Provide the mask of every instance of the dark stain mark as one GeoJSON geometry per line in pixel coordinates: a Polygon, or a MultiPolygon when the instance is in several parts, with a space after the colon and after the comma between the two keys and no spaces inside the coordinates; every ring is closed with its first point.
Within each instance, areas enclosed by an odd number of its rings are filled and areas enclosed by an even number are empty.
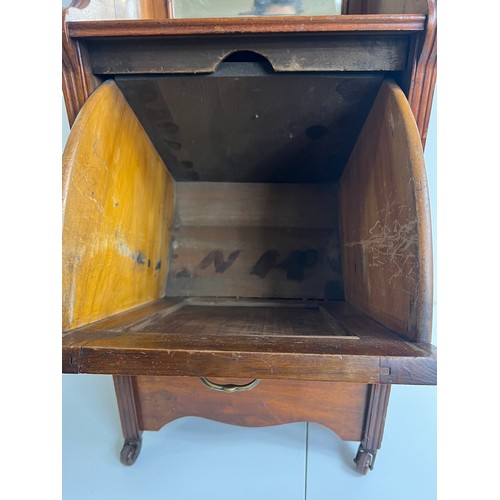
{"type": "Polygon", "coordinates": [[[187,269],[184,268],[176,272],[176,277],[179,278],[190,278],[191,276],[191,272],[187,269]]]}
{"type": "Polygon", "coordinates": [[[155,266],[155,269],[156,271],[161,269],[161,261],[158,261],[155,266]]]}
{"type": "Polygon", "coordinates": [[[256,275],[261,278],[265,278],[272,269],[281,269],[287,271],[287,280],[294,281],[301,281],[305,278],[304,270],[315,265],[318,260],[318,252],[312,248],[304,251],[295,250],[290,253],[285,260],[278,264],[279,252],[275,250],[269,250],[261,256],[251,271],[251,275],[256,275]]]}
{"type": "Polygon", "coordinates": [[[342,81],[337,84],[336,88],[336,92],[341,95],[344,100],[348,103],[352,103],[358,101],[363,97],[365,90],[363,86],[358,86],[352,85],[351,81],[345,80],[347,81],[342,81]]]}
{"type": "Polygon", "coordinates": [[[114,202],[114,206],[115,208],[119,206],[119,202],[114,202]]]}
{"type": "Polygon", "coordinates": [[[180,161],[181,165],[185,168],[193,168],[194,165],[193,162],[189,161],[180,161]]]}
{"type": "Polygon", "coordinates": [[[175,150],[180,150],[181,148],[182,147],[180,143],[172,141],[168,141],[167,139],[166,143],[170,149],[175,150]]]}
{"type": "Polygon", "coordinates": [[[325,284],[324,293],[324,298],[327,299],[340,300],[344,300],[344,292],[343,287],[341,282],[337,281],[329,281],[325,284]]]}
{"type": "Polygon", "coordinates": [[[138,263],[136,264],[142,265],[146,263],[146,257],[142,252],[138,252],[136,256],[135,257],[135,261],[138,263]]]}
{"type": "Polygon", "coordinates": [[[305,131],[306,136],[310,139],[313,140],[318,140],[325,136],[328,132],[328,128],[326,126],[322,125],[315,125],[308,127],[305,131]]]}
{"type": "Polygon", "coordinates": [[[269,250],[262,255],[254,266],[251,272],[251,275],[255,275],[261,278],[265,278],[269,271],[277,267],[277,261],[280,254],[277,250],[269,250]]]}
{"type": "Polygon", "coordinates": [[[148,268],[152,267],[151,266],[151,262],[150,259],[148,259],[147,264],[148,264],[148,268]]]}
{"type": "Polygon", "coordinates": [[[228,257],[227,261],[224,261],[223,254],[221,250],[215,250],[211,252],[200,262],[199,267],[202,269],[206,269],[213,264],[215,268],[216,273],[224,273],[234,262],[240,254],[241,250],[237,250],[232,252],[228,257]]]}
{"type": "Polygon", "coordinates": [[[301,281],[305,278],[304,269],[316,265],[318,258],[318,252],[313,249],[308,249],[305,251],[300,251],[296,250],[292,251],[286,259],[280,264],[279,268],[287,271],[287,280],[296,281],[301,281]]]}
{"type": "Polygon", "coordinates": [[[158,126],[162,128],[166,133],[170,134],[174,134],[178,132],[179,128],[179,126],[173,123],[169,122],[163,122],[158,125],[158,126]]]}

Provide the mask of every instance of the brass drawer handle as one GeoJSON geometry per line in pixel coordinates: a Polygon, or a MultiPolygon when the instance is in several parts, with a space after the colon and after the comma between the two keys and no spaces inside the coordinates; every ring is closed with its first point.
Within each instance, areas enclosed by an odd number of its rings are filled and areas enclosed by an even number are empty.
{"type": "Polygon", "coordinates": [[[261,379],[255,379],[249,383],[244,385],[228,384],[223,385],[217,384],[211,381],[204,377],[200,377],[201,382],[207,387],[214,390],[219,391],[232,393],[236,392],[247,391],[252,389],[257,386],[261,379]]]}

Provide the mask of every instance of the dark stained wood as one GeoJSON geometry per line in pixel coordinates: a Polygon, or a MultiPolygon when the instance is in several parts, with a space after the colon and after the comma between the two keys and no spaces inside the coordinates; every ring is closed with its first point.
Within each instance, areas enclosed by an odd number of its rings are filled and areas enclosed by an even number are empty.
{"type": "Polygon", "coordinates": [[[342,261],[346,300],[389,328],[413,340],[427,342],[431,336],[432,308],[432,260],[428,195],[424,161],[420,138],[411,110],[402,92],[394,83],[384,82],[358,140],[339,184],[342,261]]]}
{"type": "MultiPolygon", "coordinates": [[[[312,183],[337,181],[348,159],[357,137],[376,96],[382,80],[382,74],[277,74],[253,62],[224,62],[213,75],[149,77],[116,77],[116,82],[145,129],[175,181],[286,183],[312,183]]],[[[162,64],[168,67],[162,50],[162,64]]],[[[175,49],[169,44],[169,54],[175,49]]]]}
{"type": "MultiPolygon", "coordinates": [[[[212,391],[201,384],[200,379],[193,377],[158,377],[138,376],[136,380],[141,411],[141,428],[148,430],[158,430],[170,421],[185,416],[197,416],[235,425],[256,426],[266,426],[305,421],[316,422],[328,427],[343,439],[356,441],[361,440],[365,418],[365,406],[369,389],[367,385],[344,383],[262,380],[257,387],[249,391],[231,394],[212,391]]],[[[214,379],[219,383],[230,383],[242,384],[249,381],[244,379],[214,379]]]]}
{"type": "Polygon", "coordinates": [[[268,36],[226,37],[222,38],[213,36],[203,38],[203,51],[196,40],[181,37],[145,38],[90,40],[86,42],[90,54],[93,73],[100,75],[210,73],[216,70],[218,65],[232,53],[240,51],[252,51],[265,57],[277,72],[318,71],[401,71],[406,67],[409,39],[408,35],[379,33],[356,35],[342,33],[335,35],[289,35],[285,38],[268,36]]]}
{"type": "Polygon", "coordinates": [[[115,375],[113,378],[122,428],[124,439],[124,444],[120,454],[120,460],[125,465],[133,465],[135,462],[140,452],[142,440],[142,429],[139,424],[138,405],[136,394],[137,392],[135,385],[135,381],[133,377],[115,375]]]}
{"type": "Polygon", "coordinates": [[[399,337],[372,321],[343,302],[330,302],[325,308],[343,328],[360,338],[303,336],[269,336],[225,333],[215,329],[210,331],[209,324],[202,334],[195,331],[188,333],[170,333],[168,319],[177,313],[159,319],[157,331],[153,323],[146,323],[148,332],[141,331],[140,323],[134,332],[124,323],[122,332],[96,331],[92,328],[82,328],[63,336],[63,372],[106,373],[129,375],[155,375],[236,377],[336,381],[372,383],[434,384],[436,379],[436,364],[434,348],[429,344],[404,342],[399,337]],[[406,368],[411,365],[411,374],[406,368]]]}
{"type": "Polygon", "coordinates": [[[332,184],[188,183],[176,183],[176,224],[174,230],[166,294],[172,296],[311,298],[343,299],[343,293],[337,213],[337,189],[332,184]]]}
{"type": "Polygon", "coordinates": [[[355,459],[357,471],[365,475],[369,469],[373,469],[375,459],[377,452],[380,448],[382,443],[386,415],[390,393],[390,385],[382,384],[370,386],[365,419],[363,434],[358,453],[355,459]]]}
{"type": "Polygon", "coordinates": [[[233,18],[189,19],[141,20],[91,21],[69,23],[70,36],[77,38],[142,37],[151,37],[169,35],[243,34],[250,33],[312,33],[335,32],[404,32],[408,33],[421,31],[425,29],[426,16],[419,14],[408,14],[404,15],[356,15],[334,16],[243,17],[233,18]]]}
{"type": "MultiPolygon", "coordinates": [[[[62,88],[69,124],[71,127],[84,102],[101,81],[100,79],[92,74],[85,46],[75,40],[70,38],[68,31],[68,25],[66,18],[69,8],[62,10],[62,88]]],[[[73,4],[82,3],[74,1],[73,4]]]]}
{"type": "Polygon", "coordinates": [[[408,97],[410,106],[413,112],[422,140],[422,144],[424,148],[426,140],[432,105],[437,74],[437,25],[436,0],[427,0],[429,14],[423,44],[418,60],[413,69],[408,97]]]}

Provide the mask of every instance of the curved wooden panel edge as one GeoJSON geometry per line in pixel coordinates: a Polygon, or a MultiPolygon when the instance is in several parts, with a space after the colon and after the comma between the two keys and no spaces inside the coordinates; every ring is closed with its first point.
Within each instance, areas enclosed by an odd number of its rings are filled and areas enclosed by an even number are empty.
{"type": "Polygon", "coordinates": [[[421,140],[412,112],[402,90],[393,82],[385,80],[382,86],[340,181],[340,195],[342,254],[346,299],[351,304],[388,328],[417,342],[429,342],[431,337],[432,313],[432,247],[428,192],[421,140]]]}
{"type": "MultiPolygon", "coordinates": [[[[286,380],[262,380],[253,390],[229,394],[214,391],[204,387],[197,377],[160,377],[138,376],[135,381],[137,403],[140,409],[140,427],[144,430],[158,430],[171,421],[188,416],[195,416],[233,425],[256,427],[308,421],[319,423],[330,429],[343,439],[357,441],[362,439],[366,403],[369,391],[368,385],[324,382],[310,382],[286,380]]],[[[247,379],[215,379],[219,383],[248,383],[247,379]]]]}
{"type": "Polygon", "coordinates": [[[63,156],[63,330],[75,328],[159,298],[164,290],[167,272],[170,235],[174,208],[174,182],[131,109],[113,81],[108,81],[100,86],[89,98],[79,114],[71,131],[63,156]]]}

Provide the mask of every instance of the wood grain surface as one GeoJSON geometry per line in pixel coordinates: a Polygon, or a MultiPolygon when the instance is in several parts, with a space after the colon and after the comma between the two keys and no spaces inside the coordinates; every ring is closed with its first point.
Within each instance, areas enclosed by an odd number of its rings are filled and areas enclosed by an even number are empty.
{"type": "Polygon", "coordinates": [[[200,182],[180,183],[176,184],[176,217],[166,295],[173,297],[181,296],[204,297],[243,297],[320,298],[343,299],[343,292],[337,212],[338,199],[336,186],[331,184],[206,183],[200,182]]]}
{"type": "Polygon", "coordinates": [[[436,352],[431,344],[407,342],[343,301],[321,301],[321,305],[343,329],[348,331],[353,337],[320,336],[302,335],[300,330],[304,328],[297,320],[290,328],[291,335],[256,335],[252,333],[220,330],[207,314],[202,331],[194,329],[171,332],[169,318],[175,319],[175,311],[183,312],[172,299],[161,299],[152,304],[67,333],[63,337],[63,371],[70,373],[104,373],[128,375],[150,375],[239,377],[369,383],[436,384],[436,352]],[[166,314],[162,312],[165,307],[169,310],[166,314]]]}
{"type": "Polygon", "coordinates": [[[431,334],[432,312],[432,254],[429,204],[425,168],[419,133],[412,113],[404,94],[396,84],[385,81],[368,117],[339,184],[343,276],[347,301],[387,327],[415,341],[429,341],[431,334]]]}
{"type": "Polygon", "coordinates": [[[170,231],[173,222],[174,184],[164,165],[115,83],[110,81],[98,88],[84,105],[70,133],[63,158],[63,330],[77,327],[158,298],[164,290],[168,266],[170,231]]]}
{"type": "MultiPolygon", "coordinates": [[[[310,421],[319,423],[331,429],[344,440],[361,440],[365,414],[365,405],[369,387],[363,384],[267,380],[262,380],[253,390],[231,394],[213,391],[203,386],[198,378],[190,377],[154,377],[140,376],[135,378],[141,417],[140,425],[143,430],[158,430],[164,425],[171,421],[184,416],[197,416],[235,425],[254,426],[280,425],[285,423],[310,421]]],[[[249,381],[244,379],[217,379],[212,380],[220,384],[229,383],[243,384],[249,381]]]]}

